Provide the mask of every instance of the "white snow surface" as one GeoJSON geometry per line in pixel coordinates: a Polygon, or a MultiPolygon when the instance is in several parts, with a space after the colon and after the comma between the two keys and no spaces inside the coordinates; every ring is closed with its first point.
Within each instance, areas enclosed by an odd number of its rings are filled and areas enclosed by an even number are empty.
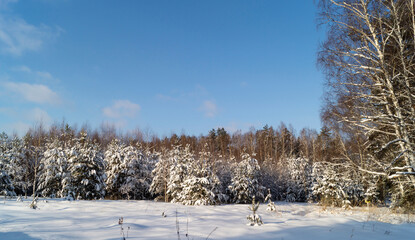
{"type": "Polygon", "coordinates": [[[249,226],[246,217],[251,213],[248,209],[249,204],[239,204],[212,206],[186,206],[179,204],[148,201],[107,200],[87,201],[67,201],[60,199],[39,199],[37,209],[30,209],[29,205],[32,200],[28,198],[20,202],[10,199],[0,201],[0,239],[25,239],[29,240],[46,239],[122,239],[118,218],[123,217],[123,226],[126,239],[178,239],[176,220],[179,224],[180,239],[212,239],[233,239],[237,240],[254,239],[271,239],[280,240],[299,239],[340,240],[344,239],[351,240],[414,239],[415,233],[415,225],[409,221],[415,222],[415,216],[402,214],[391,214],[387,208],[356,208],[352,210],[345,210],[337,208],[324,209],[314,204],[276,202],[277,212],[267,212],[265,204],[261,204],[257,212],[262,218],[264,225],[258,226],[249,226]]]}

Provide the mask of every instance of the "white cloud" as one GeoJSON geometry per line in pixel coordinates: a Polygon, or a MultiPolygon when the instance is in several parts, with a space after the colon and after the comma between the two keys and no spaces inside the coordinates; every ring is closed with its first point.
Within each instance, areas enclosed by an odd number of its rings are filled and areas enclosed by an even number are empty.
{"type": "Polygon", "coordinates": [[[16,133],[20,136],[24,136],[25,132],[26,134],[27,132],[31,126],[30,124],[21,121],[17,121],[10,124],[7,124],[3,126],[5,130],[6,129],[9,130],[9,134],[16,133]]]}
{"type": "Polygon", "coordinates": [[[22,72],[28,73],[32,73],[32,70],[28,67],[23,65],[23,66],[14,67],[12,70],[22,72]]]}
{"type": "Polygon", "coordinates": [[[164,101],[189,101],[189,99],[200,99],[198,100],[205,98],[209,95],[209,91],[208,93],[207,89],[200,85],[195,85],[195,86],[192,90],[188,91],[177,90],[173,90],[168,94],[162,94],[160,93],[155,96],[157,100],[164,101]]]}
{"type": "Polygon", "coordinates": [[[205,116],[211,118],[215,117],[218,113],[218,109],[216,104],[212,101],[206,100],[206,102],[205,100],[200,108],[200,110],[204,112],[205,116]]]}
{"type": "Polygon", "coordinates": [[[163,101],[178,101],[178,98],[172,97],[167,95],[161,94],[157,94],[156,97],[156,99],[163,101]]]}
{"type": "Polygon", "coordinates": [[[18,1],[19,0],[0,0],[0,10],[6,10],[10,7],[8,6],[10,3],[14,3],[18,1]]]}
{"type": "MultiPolygon", "coordinates": [[[[45,25],[36,26],[26,22],[25,20],[19,17],[13,16],[9,14],[0,13],[0,50],[4,53],[10,54],[16,56],[20,56],[23,52],[30,51],[36,51],[42,48],[45,42],[55,39],[63,30],[59,28],[52,28],[45,25]]],[[[4,9],[8,9],[8,4],[15,1],[6,1],[2,0],[4,1],[0,1],[0,10],[4,9]]]]}
{"type": "Polygon", "coordinates": [[[237,123],[236,122],[232,122],[228,124],[229,125],[224,127],[226,131],[231,132],[229,133],[234,133],[239,130],[241,129],[239,128],[237,123]]]}
{"type": "Polygon", "coordinates": [[[27,109],[22,109],[15,111],[14,109],[0,108],[0,115],[3,114],[8,120],[4,125],[0,126],[2,129],[8,131],[11,135],[11,133],[15,132],[22,137],[27,131],[30,127],[37,123],[42,123],[45,127],[49,127],[52,123],[52,119],[48,113],[44,110],[39,108],[27,109]]]}
{"type": "Polygon", "coordinates": [[[119,129],[125,129],[123,128],[127,127],[128,123],[126,120],[123,119],[119,119],[115,121],[107,121],[103,122],[103,126],[110,128],[119,129]]]}
{"type": "Polygon", "coordinates": [[[27,74],[32,78],[38,81],[45,82],[58,82],[59,80],[54,78],[51,73],[50,73],[46,71],[35,71],[28,67],[23,65],[24,66],[19,66],[12,69],[13,71],[22,72],[27,74]]]}
{"type": "Polygon", "coordinates": [[[39,84],[18,83],[12,82],[7,82],[3,84],[6,90],[16,93],[20,95],[25,99],[27,100],[27,101],[44,104],[42,103],[52,104],[52,105],[61,103],[61,101],[58,95],[58,94],[51,90],[48,86],[39,84]]]}
{"type": "Polygon", "coordinates": [[[131,102],[127,100],[116,100],[111,106],[103,108],[102,111],[104,115],[105,116],[111,118],[122,118],[127,117],[131,118],[136,116],[137,115],[141,108],[138,104],[131,102]]]}
{"type": "Polygon", "coordinates": [[[36,73],[35,71],[36,75],[44,79],[51,79],[53,78],[51,74],[49,72],[43,71],[36,71],[36,73]]]}
{"type": "Polygon", "coordinates": [[[29,111],[27,115],[27,119],[32,122],[39,122],[43,123],[48,126],[52,121],[52,119],[47,112],[39,108],[35,108],[30,111],[29,111]]]}

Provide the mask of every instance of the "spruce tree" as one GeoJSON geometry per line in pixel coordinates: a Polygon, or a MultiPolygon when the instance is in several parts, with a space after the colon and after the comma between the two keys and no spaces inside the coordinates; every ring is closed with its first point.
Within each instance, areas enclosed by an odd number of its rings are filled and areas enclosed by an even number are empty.
{"type": "Polygon", "coordinates": [[[81,132],[80,138],[76,140],[74,145],[69,152],[69,168],[70,178],[69,185],[67,190],[69,194],[71,194],[73,198],[90,200],[103,198],[105,194],[105,177],[103,157],[98,145],[87,138],[87,134],[85,132],[81,132]]]}
{"type": "Polygon", "coordinates": [[[9,163],[7,158],[8,144],[8,136],[4,132],[0,134],[0,193],[1,195],[10,196],[15,196],[14,188],[10,177],[8,173],[9,166],[8,168],[9,163]]]}
{"type": "Polygon", "coordinates": [[[175,146],[172,150],[169,151],[169,156],[170,160],[171,158],[172,164],[170,168],[170,176],[167,183],[167,190],[166,194],[171,198],[171,202],[180,202],[182,198],[183,183],[190,172],[192,166],[190,165],[194,164],[194,156],[191,152],[189,146],[186,146],[184,149],[179,146],[175,146]]]}
{"type": "Polygon", "coordinates": [[[229,188],[231,192],[233,198],[233,202],[238,203],[248,203],[252,201],[253,196],[256,196],[257,199],[263,199],[264,195],[263,193],[265,189],[260,183],[260,168],[256,159],[252,158],[249,154],[245,153],[241,153],[242,161],[237,164],[234,169],[232,178],[232,182],[229,188]]]}
{"type": "Polygon", "coordinates": [[[158,160],[155,165],[155,167],[152,171],[152,181],[149,190],[152,194],[157,196],[155,200],[162,200],[168,203],[169,199],[169,198],[167,194],[167,186],[170,174],[171,159],[168,155],[168,151],[165,149],[163,149],[161,154],[159,155],[158,160]]]}
{"type": "Polygon", "coordinates": [[[68,166],[67,155],[66,156],[67,151],[62,147],[62,143],[57,139],[47,144],[45,153],[41,160],[39,178],[39,186],[38,188],[43,197],[64,197],[61,195],[63,186],[62,185],[63,178],[67,171],[68,166]]]}
{"type": "Polygon", "coordinates": [[[121,192],[125,194],[128,198],[137,199],[146,199],[150,196],[149,191],[150,186],[151,182],[151,167],[148,158],[148,156],[144,154],[142,150],[137,147],[129,145],[123,149],[123,155],[125,156],[126,168],[126,177],[125,181],[121,186],[121,192]]]}
{"type": "Polygon", "coordinates": [[[106,182],[106,195],[113,199],[122,198],[122,194],[120,190],[122,186],[126,180],[126,164],[125,157],[123,149],[125,148],[125,145],[121,143],[119,139],[114,139],[108,146],[107,150],[105,153],[105,161],[106,177],[107,175],[106,182]]]}
{"type": "MultiPolygon", "coordinates": [[[[182,184],[183,189],[182,192],[180,202],[186,205],[212,205],[219,204],[226,199],[220,191],[220,187],[221,187],[219,179],[213,172],[211,166],[211,153],[204,150],[200,153],[199,159],[192,164],[188,174],[182,184]]],[[[207,149],[206,145],[205,149],[207,149]]]]}
{"type": "Polygon", "coordinates": [[[26,193],[28,187],[26,163],[25,148],[23,143],[21,139],[17,137],[15,137],[6,143],[6,150],[4,156],[6,160],[6,168],[9,175],[15,191],[20,194],[26,193]]]}

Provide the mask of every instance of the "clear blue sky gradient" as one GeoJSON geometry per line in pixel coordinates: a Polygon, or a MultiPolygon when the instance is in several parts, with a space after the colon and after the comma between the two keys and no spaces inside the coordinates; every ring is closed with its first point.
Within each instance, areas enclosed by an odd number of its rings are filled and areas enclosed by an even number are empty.
{"type": "Polygon", "coordinates": [[[13,132],[22,132],[40,118],[48,124],[64,119],[71,124],[88,123],[93,129],[104,122],[113,123],[124,131],[136,128],[149,129],[161,136],[184,132],[193,135],[206,134],[211,128],[224,127],[231,132],[237,129],[247,130],[251,126],[261,128],[266,124],[277,126],[283,121],[298,130],[304,127],[320,129],[319,116],[324,77],[316,66],[316,56],[319,43],[324,39],[324,32],[316,28],[316,7],[312,1],[171,1],[142,1],[22,0],[15,2],[0,0],[0,131],[13,132]],[[19,88],[23,83],[32,94],[48,93],[44,100],[39,100],[19,88]],[[1,36],[4,32],[11,40],[1,36]]]}

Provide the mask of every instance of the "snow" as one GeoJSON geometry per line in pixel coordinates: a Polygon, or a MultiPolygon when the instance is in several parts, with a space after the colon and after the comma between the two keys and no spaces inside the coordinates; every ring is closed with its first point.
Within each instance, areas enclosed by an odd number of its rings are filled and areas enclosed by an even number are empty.
{"type": "Polygon", "coordinates": [[[260,205],[257,213],[261,216],[265,225],[257,226],[248,226],[246,216],[251,213],[248,208],[249,204],[239,204],[212,206],[187,206],[179,204],[148,201],[107,200],[85,201],[65,201],[61,199],[39,199],[36,210],[28,208],[33,199],[24,199],[23,203],[12,199],[0,201],[0,239],[121,239],[122,235],[118,223],[119,218],[123,216],[124,224],[124,232],[127,239],[177,239],[176,220],[179,221],[179,231],[182,239],[206,239],[211,232],[209,239],[236,239],[240,240],[253,239],[316,239],[323,240],[334,239],[338,240],[377,239],[412,239],[415,234],[415,229],[414,225],[405,221],[415,221],[415,216],[392,214],[385,208],[370,209],[364,208],[356,208],[352,210],[346,210],[339,208],[330,208],[324,209],[314,204],[277,202],[277,212],[267,212],[265,203],[260,205]]]}

